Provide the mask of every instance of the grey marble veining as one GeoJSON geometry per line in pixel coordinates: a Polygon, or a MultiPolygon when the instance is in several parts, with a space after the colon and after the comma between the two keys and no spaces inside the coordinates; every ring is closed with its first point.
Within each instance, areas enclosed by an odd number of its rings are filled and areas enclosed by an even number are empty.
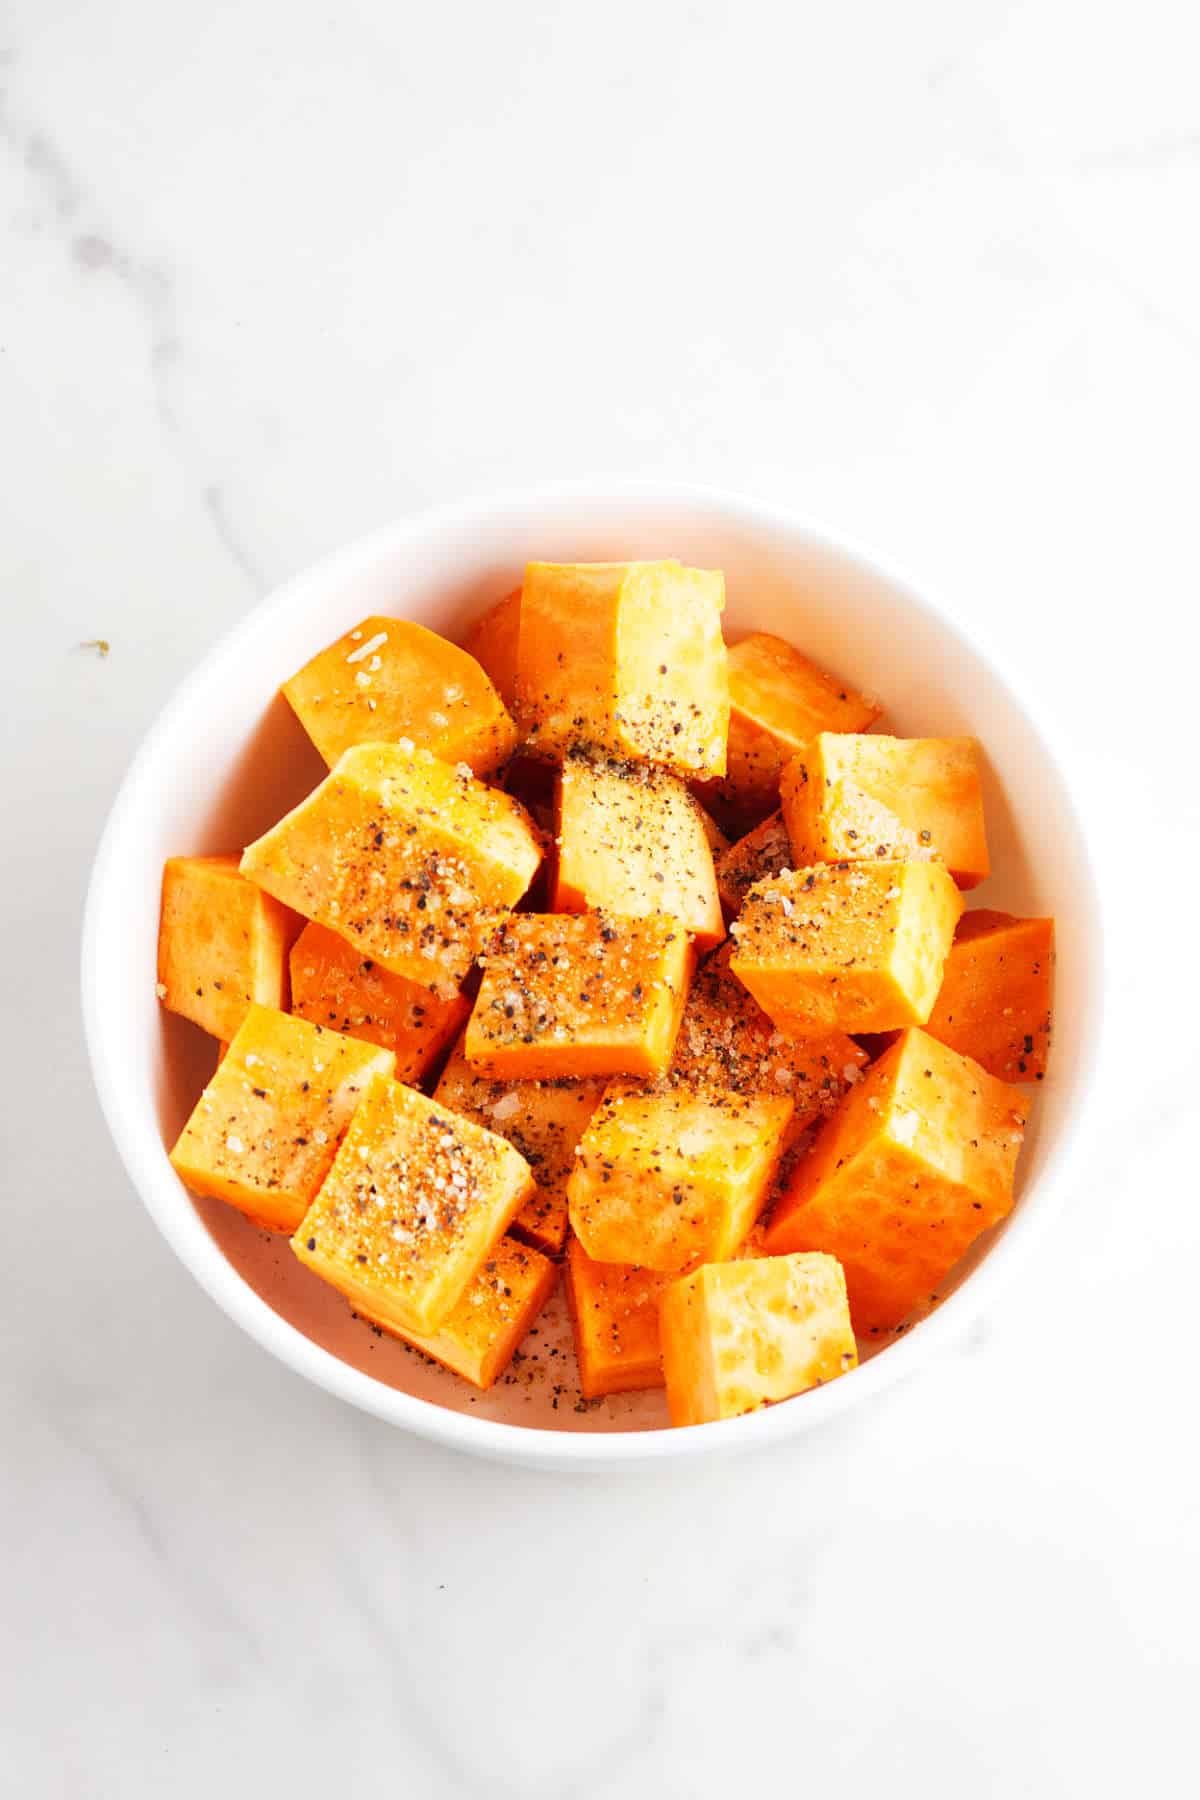
{"type": "Polygon", "coordinates": [[[1200,847],[1194,740],[1200,167],[1195,9],[1159,0],[1131,12],[1068,1],[816,9],[671,0],[661,6],[404,9],[218,2],[200,12],[11,0],[0,26],[0,738],[5,756],[0,1146],[4,1201],[0,1768],[28,1798],[395,1791],[414,1800],[629,1800],[782,1791],[995,1798],[1190,1792],[1199,1484],[1193,1417],[1200,985],[1192,952],[1200,847]],[[78,1025],[76,932],[90,854],[123,766],[169,690],[258,594],[323,551],[405,508],[489,486],[599,470],[697,477],[796,505],[907,563],[1043,695],[1090,775],[1085,801],[1108,910],[1112,974],[1104,1114],[1068,1202],[1006,1292],[952,1355],[818,1436],[759,1458],[614,1479],[545,1477],[463,1461],[344,1409],[264,1357],[196,1289],[131,1195],[94,1104],[78,1025]]]}

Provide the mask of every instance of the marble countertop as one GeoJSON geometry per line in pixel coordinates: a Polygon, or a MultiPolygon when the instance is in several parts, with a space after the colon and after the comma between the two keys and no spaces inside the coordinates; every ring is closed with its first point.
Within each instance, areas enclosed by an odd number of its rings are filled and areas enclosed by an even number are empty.
{"type": "Polygon", "coordinates": [[[1194,1792],[1198,1500],[1193,1314],[1200,1227],[1194,1145],[1197,1079],[1196,482],[1200,379],[1200,29],[1186,3],[777,6],[756,3],[344,5],[216,0],[201,8],[11,0],[0,23],[0,426],[6,868],[1,882],[4,1241],[0,1763],[22,1799],[335,1792],[557,1800],[795,1792],[993,1797],[1194,1792]],[[1020,1280],[953,1355],[824,1433],[763,1457],[613,1479],[540,1476],[456,1459],[340,1406],[268,1359],[194,1287],[132,1195],[95,1107],[77,1019],[77,926],[90,857],[116,783],[141,733],[193,661],[274,582],[378,521],[459,493],[598,471],[695,478],[797,505],[914,569],[1048,693],[1093,776],[1086,801],[1111,911],[1112,991],[1106,1107],[1077,1189],[1020,1280]]]}

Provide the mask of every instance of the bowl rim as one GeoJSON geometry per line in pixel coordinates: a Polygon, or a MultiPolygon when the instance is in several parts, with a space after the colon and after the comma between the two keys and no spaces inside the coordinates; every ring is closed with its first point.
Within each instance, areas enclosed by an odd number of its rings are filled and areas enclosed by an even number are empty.
{"type": "Polygon", "coordinates": [[[84,1035],[99,1105],[126,1173],[161,1233],[198,1283],[236,1324],[281,1362],[327,1392],[374,1416],[449,1448],[499,1461],[560,1470],[599,1471],[750,1449],[806,1432],[909,1375],[964,1333],[1064,1200],[1081,1160],[1086,1127],[1097,1111],[1106,989],[1106,936],[1095,865],[1083,823],[1072,763],[1033,680],[1023,673],[1018,686],[994,645],[962,627],[907,571],[862,542],[798,511],[731,490],[684,481],[597,477],[540,483],[468,496],[403,515],[332,551],[275,586],[225,632],[169,695],[135,752],[115,794],[95,853],[83,911],[80,970],[84,1035]],[[284,614],[306,588],[333,585],[406,541],[566,501],[693,507],[745,529],[803,536],[883,582],[985,666],[1060,778],[1063,798],[1077,837],[1080,871],[1094,925],[1094,975],[1089,994],[1090,1026],[1083,1036],[1073,1100],[1038,1178],[1037,1205],[1018,1207],[978,1268],[916,1328],[832,1384],[733,1420],[649,1431],[561,1432],[462,1414],[377,1381],[316,1344],[278,1313],[233,1269],[194,1211],[185,1214],[156,1130],[151,1151],[142,1114],[147,1098],[122,1083],[118,1059],[106,1053],[108,1024],[98,997],[105,897],[119,865],[123,841],[160,750],[193,690],[208,683],[216,667],[237,655],[242,639],[272,614],[284,614]]]}

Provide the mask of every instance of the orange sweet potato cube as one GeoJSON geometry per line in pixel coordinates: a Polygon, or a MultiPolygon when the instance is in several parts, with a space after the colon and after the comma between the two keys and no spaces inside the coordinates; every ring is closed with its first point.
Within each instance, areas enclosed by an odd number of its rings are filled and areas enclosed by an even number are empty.
{"type": "Polygon", "coordinates": [[[607,910],[635,918],[661,912],[677,918],[691,934],[698,950],[709,948],[725,937],[725,926],[701,807],[678,778],[646,765],[589,760],[570,754],[562,765],[557,786],[556,838],[558,847],[553,898],[553,911],[607,910]]]}
{"type": "Polygon", "coordinates": [[[849,1036],[839,1031],[825,1036],[796,1038],[782,1033],[730,968],[731,945],[725,944],[701,963],[693,980],[666,1080],[699,1092],[762,1093],[789,1098],[794,1107],[788,1142],[815,1119],[832,1111],[867,1061],[867,1053],[849,1036]]]}
{"type": "Polygon", "coordinates": [[[845,1269],[853,1318],[859,1335],[892,1328],[928,1298],[978,1236],[1009,1213],[1026,1112],[1026,1097],[919,1029],[909,1029],[867,1072],[817,1134],[811,1153],[798,1163],[769,1223],[765,1244],[770,1253],[820,1249],[840,1258],[845,1269]]]}
{"type": "Polygon", "coordinates": [[[472,626],[464,639],[463,648],[482,668],[510,712],[515,707],[517,658],[520,623],[521,590],[517,589],[490,607],[472,626]]]}
{"type": "Polygon", "coordinates": [[[666,1285],[674,1278],[669,1274],[622,1264],[598,1262],[589,1257],[577,1237],[568,1244],[565,1275],[568,1301],[572,1322],[581,1393],[585,1399],[658,1387],[663,1383],[659,1322],[659,1300],[666,1285]]]}
{"type": "Polygon", "coordinates": [[[729,965],[782,1030],[797,1037],[832,1032],[878,1032],[926,1021],[932,1011],[963,900],[947,870],[937,863],[830,863],[787,872],[752,889],[732,930],[737,944],[729,965]]]}
{"type": "Polygon", "coordinates": [[[715,863],[717,859],[730,850],[731,843],[716,821],[703,805],[697,802],[699,812],[706,840],[715,863]]]}
{"type": "Polygon", "coordinates": [[[776,810],[744,836],[734,843],[717,859],[716,870],[720,895],[727,917],[737,917],[750,889],[762,881],[781,873],[793,865],[791,846],[782,812],[776,810]]]}
{"type": "Polygon", "coordinates": [[[561,1252],[567,1231],[567,1181],[574,1164],[574,1150],[603,1094],[605,1078],[497,1081],[472,1069],[460,1039],[443,1072],[433,1096],[438,1102],[503,1136],[517,1148],[533,1172],[537,1187],[513,1220],[512,1231],[553,1256],[561,1252]]]}
{"type": "Polygon", "coordinates": [[[407,739],[451,763],[464,762],[480,777],[493,772],[510,757],[518,741],[517,729],[496,689],[472,654],[417,623],[372,615],[318,654],[283,685],[282,691],[319,751],[331,768],[350,746],[407,739]]]}
{"type": "Polygon", "coordinates": [[[350,748],[316,790],[244,852],[240,868],[259,886],[299,912],[338,933],[387,970],[446,995],[454,995],[498,915],[521,899],[542,859],[539,841],[525,810],[509,796],[476,780],[465,765],[455,767],[405,742],[350,748]]]}
{"type": "Polygon", "coordinates": [[[860,733],[880,714],[880,703],[820,668],[780,637],[756,632],[728,648],[730,715],[726,775],[718,790],[721,802],[741,815],[757,818],[778,807],[781,768],[820,732],[860,733]]]}
{"type": "Polygon", "coordinates": [[[670,1283],[663,1295],[660,1314],[665,1383],[672,1425],[681,1426],[724,1420],[799,1394],[841,1376],[856,1365],[857,1353],[842,1269],[832,1255],[800,1254],[707,1265],[670,1283]]]}
{"type": "Polygon", "coordinates": [[[765,1200],[793,1112],[792,1101],[782,1095],[697,1093],[679,1086],[641,1090],[626,1081],[612,1083],[580,1143],[568,1188],[571,1227],[590,1256],[600,1261],[627,1263],[662,1271],[681,1270],[699,1260],[721,1260],[734,1255],[748,1235],[765,1200]]]}
{"type": "Polygon", "coordinates": [[[973,738],[902,739],[880,735],[844,735],[825,732],[815,737],[785,768],[781,782],[781,798],[795,865],[883,858],[897,860],[937,859],[944,862],[961,888],[972,888],[990,872],[976,744],[973,738]]]}
{"type": "Polygon", "coordinates": [[[625,1074],[651,1076],[662,1073],[670,1059],[686,997],[693,961],[686,931],[678,921],[662,915],[635,920],[612,914],[517,914],[500,923],[486,949],[483,978],[465,1035],[466,1058],[478,1072],[509,1080],[625,1074]]]}
{"type": "Polygon", "coordinates": [[[288,998],[288,948],[303,922],[296,914],[240,875],[237,855],[168,858],[163,870],[158,951],[158,996],[164,1005],[225,1042],[233,1038],[253,1003],[285,1009],[288,998]]]}
{"type": "Polygon", "coordinates": [[[550,1294],[557,1275],[557,1265],[536,1250],[505,1235],[486,1258],[441,1326],[431,1333],[401,1332],[385,1318],[375,1318],[360,1299],[354,1303],[362,1318],[406,1342],[482,1390],[491,1386],[506,1367],[550,1294]]]}
{"type": "Polygon", "coordinates": [[[655,763],[688,777],[724,774],[729,711],[726,654],[720,623],[725,598],[723,574],[662,561],[603,564],[528,564],[523,585],[517,667],[517,717],[528,732],[528,745],[540,754],[558,758],[572,747],[655,763]]]}
{"type": "Polygon", "coordinates": [[[269,1008],[252,1004],[169,1156],[184,1183],[196,1193],[226,1201],[270,1228],[290,1232],[299,1224],[331,1167],[340,1140],[373,1074],[389,1075],[394,1065],[393,1053],[269,1008]]]}
{"type": "Polygon", "coordinates": [[[1002,912],[980,909],[962,915],[946,964],[941,988],[926,1027],[930,1034],[976,1061],[991,1074],[1010,1083],[1042,1080],[1045,1073],[1051,1030],[1054,963],[1054,921],[1050,918],[1021,919],[1002,912]]]}
{"type": "Polygon", "coordinates": [[[323,1185],[291,1240],[296,1256],[374,1320],[403,1334],[432,1335],[444,1324],[532,1191],[533,1179],[527,1164],[510,1143],[400,1083],[380,1076],[370,1083],[323,1185]]]}
{"type": "Polygon", "coordinates": [[[395,1078],[413,1084],[424,1076],[464,1024],[471,1005],[461,993],[443,996],[382,968],[345,939],[310,920],[293,946],[290,958],[292,1010],[295,1015],[392,1050],[396,1057],[395,1078]]]}

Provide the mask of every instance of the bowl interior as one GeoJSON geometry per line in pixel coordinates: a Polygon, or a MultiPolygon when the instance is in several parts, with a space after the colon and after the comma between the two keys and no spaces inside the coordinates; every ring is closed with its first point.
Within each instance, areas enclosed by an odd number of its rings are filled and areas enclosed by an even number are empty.
{"type": "MultiPolygon", "coordinates": [[[[748,506],[705,496],[559,493],[438,514],[383,532],[304,575],[266,601],[198,668],[164,713],[126,780],[98,858],[85,943],[85,1006],[101,1098],[134,1181],[170,1241],[220,1302],[287,1361],[372,1409],[427,1429],[431,1414],[406,1396],[479,1420],[564,1433],[653,1432],[667,1423],[661,1394],[636,1395],[583,1405],[577,1398],[561,1292],[552,1300],[526,1356],[484,1396],[353,1318],[340,1298],[297,1264],[283,1240],[257,1230],[230,1208],[190,1198],[164,1155],[215,1064],[213,1041],[181,1020],[161,1015],[154,992],[159,877],[165,856],[238,847],[263,830],[319,780],[324,769],[277,690],[278,682],[367,612],[403,614],[455,638],[483,608],[517,584],[526,559],[597,560],[669,556],[726,571],[729,635],[757,628],[776,632],[884,701],[882,728],[905,734],[973,733],[984,749],[987,816],[995,873],[970,902],[1059,919],[1057,1028],[1049,1075],[1040,1087],[1019,1171],[1019,1201],[1012,1218],[975,1253],[946,1291],[979,1285],[1030,1215],[1083,1089],[1098,993],[1099,939],[1086,855],[1059,769],[1024,711],[985,658],[945,619],[867,561],[794,524],[748,506]]],[[[823,1391],[821,1405],[843,1404],[868,1377],[866,1368],[823,1391]]],[[[880,1354],[877,1364],[910,1354],[937,1314],[880,1354]]],[[[781,1417],[814,1404],[806,1397],[770,1411],[781,1417]]]]}

